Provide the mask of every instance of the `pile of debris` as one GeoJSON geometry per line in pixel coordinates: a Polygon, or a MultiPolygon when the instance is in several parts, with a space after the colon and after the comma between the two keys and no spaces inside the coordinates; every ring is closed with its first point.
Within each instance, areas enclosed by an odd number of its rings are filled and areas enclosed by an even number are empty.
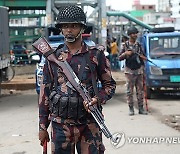
{"type": "Polygon", "coordinates": [[[180,115],[169,115],[165,116],[165,117],[163,122],[167,125],[179,131],[180,131],[180,115]]]}

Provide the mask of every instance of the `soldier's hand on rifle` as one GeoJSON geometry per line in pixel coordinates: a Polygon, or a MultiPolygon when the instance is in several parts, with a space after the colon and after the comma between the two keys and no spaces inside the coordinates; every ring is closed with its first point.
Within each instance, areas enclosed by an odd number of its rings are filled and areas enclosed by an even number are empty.
{"type": "Polygon", "coordinates": [[[128,57],[132,55],[133,53],[133,51],[131,50],[127,50],[126,52],[125,50],[125,55],[128,57]]]}
{"type": "Polygon", "coordinates": [[[131,50],[126,50],[126,51],[122,53],[119,57],[119,60],[123,60],[129,57],[133,54],[133,51],[131,50]]]}
{"type": "Polygon", "coordinates": [[[140,55],[140,58],[142,58],[142,60],[147,60],[147,59],[144,55],[140,55]]]}
{"type": "Polygon", "coordinates": [[[45,141],[49,142],[50,141],[48,132],[45,130],[40,130],[39,133],[40,146],[41,145],[42,147],[45,141]]]}
{"type": "Polygon", "coordinates": [[[96,105],[98,102],[97,98],[92,98],[92,102],[91,100],[89,103],[86,101],[82,102],[84,103],[84,106],[87,112],[88,111],[90,114],[90,108],[89,110],[90,106],[96,105]]]}

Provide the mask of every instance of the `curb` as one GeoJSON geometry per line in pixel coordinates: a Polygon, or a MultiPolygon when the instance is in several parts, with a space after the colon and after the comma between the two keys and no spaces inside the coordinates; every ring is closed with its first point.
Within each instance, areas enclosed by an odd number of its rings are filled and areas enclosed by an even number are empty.
{"type": "MultiPolygon", "coordinates": [[[[26,65],[22,67],[20,66],[16,66],[14,67],[16,74],[14,78],[9,82],[4,82],[0,84],[1,89],[14,90],[27,90],[36,89],[36,81],[34,71],[35,73],[36,65],[26,65]]],[[[124,85],[126,83],[124,73],[121,71],[115,71],[111,73],[113,74],[112,75],[115,81],[116,81],[116,85],[124,85]]]]}
{"type": "Polygon", "coordinates": [[[126,84],[126,81],[116,81],[116,85],[122,85],[126,84]]]}
{"type": "Polygon", "coordinates": [[[1,86],[2,89],[15,90],[26,90],[35,89],[36,86],[35,83],[2,83],[1,86]]]}
{"type": "MultiPolygon", "coordinates": [[[[22,75],[18,74],[20,75],[16,75],[14,79],[11,80],[13,81],[1,83],[1,89],[14,90],[27,90],[36,89],[36,80],[34,74],[20,74],[22,75]]],[[[119,72],[112,72],[113,77],[116,82],[116,85],[124,85],[126,83],[125,78],[123,73],[119,72]]]]}
{"type": "MultiPolygon", "coordinates": [[[[2,89],[13,90],[29,90],[37,88],[36,87],[36,86],[35,82],[31,83],[21,83],[23,82],[16,83],[11,82],[7,83],[1,83],[1,87],[2,89]]],[[[124,81],[116,81],[116,85],[123,85],[127,82],[124,81]]]]}

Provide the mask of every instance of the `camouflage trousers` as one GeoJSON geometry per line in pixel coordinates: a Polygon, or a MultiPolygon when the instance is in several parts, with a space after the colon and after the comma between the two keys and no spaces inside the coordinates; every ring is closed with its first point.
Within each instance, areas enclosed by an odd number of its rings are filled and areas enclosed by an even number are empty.
{"type": "Polygon", "coordinates": [[[52,145],[51,150],[52,148],[52,154],[75,154],[75,145],[78,154],[104,154],[105,149],[103,144],[102,141],[102,134],[99,130],[99,126],[95,123],[91,123],[86,125],[72,125],[62,124],[54,122],[52,122],[52,130],[51,135],[52,141],[52,145]]]}
{"type": "Polygon", "coordinates": [[[144,97],[142,96],[144,96],[143,89],[143,74],[139,74],[135,75],[126,73],[125,75],[126,77],[126,83],[127,89],[126,94],[127,98],[127,102],[129,106],[133,106],[134,104],[133,96],[134,86],[136,89],[136,94],[138,105],[139,106],[143,106],[143,101],[144,97]]]}

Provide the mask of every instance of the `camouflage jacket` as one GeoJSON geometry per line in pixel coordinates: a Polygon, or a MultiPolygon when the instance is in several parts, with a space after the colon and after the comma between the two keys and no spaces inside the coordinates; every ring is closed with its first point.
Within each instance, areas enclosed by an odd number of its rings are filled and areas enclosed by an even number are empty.
{"type": "MultiPolygon", "coordinates": [[[[136,41],[132,46],[131,44],[130,46],[129,41],[127,41],[123,43],[122,42],[120,55],[119,57],[119,60],[122,60],[126,59],[127,61],[128,57],[124,56],[124,55],[123,53],[129,49],[131,49],[138,53],[139,54],[140,54],[144,55],[144,51],[143,51],[142,47],[139,42],[136,41]]],[[[143,74],[144,72],[144,66],[143,61],[140,57],[141,65],[141,67],[137,69],[133,70],[126,66],[125,67],[124,72],[130,74],[136,74],[134,75],[139,74],[143,74]]]]}
{"type": "MultiPolygon", "coordinates": [[[[104,103],[112,97],[115,92],[116,84],[113,78],[112,77],[110,68],[110,64],[108,60],[104,55],[104,51],[97,47],[90,47],[85,44],[83,44],[81,51],[79,51],[75,54],[74,55],[70,54],[66,45],[63,48],[59,57],[60,58],[67,61],[70,65],[78,77],[78,75],[81,64],[83,58],[85,53],[89,52],[89,55],[92,66],[93,71],[92,71],[95,78],[95,79],[99,79],[101,81],[102,87],[98,95],[100,99],[102,104],[104,103]]],[[[51,113],[50,115],[49,106],[48,93],[47,91],[53,87],[55,81],[54,80],[54,74],[52,65],[50,63],[46,62],[46,63],[43,70],[43,81],[41,85],[39,101],[39,123],[40,129],[47,129],[49,124],[50,120],[60,123],[72,122],[73,123],[72,121],[64,121],[59,117],[54,117],[51,113]]],[[[72,90],[68,92],[68,88],[69,88],[66,84],[68,80],[67,79],[60,68],[59,67],[57,71],[58,73],[58,86],[57,90],[60,95],[63,96],[77,96],[77,92],[72,90]]],[[[87,63],[85,65],[85,69],[83,73],[81,81],[84,86],[90,91],[93,89],[92,86],[92,74],[89,67],[87,63]]]]}

